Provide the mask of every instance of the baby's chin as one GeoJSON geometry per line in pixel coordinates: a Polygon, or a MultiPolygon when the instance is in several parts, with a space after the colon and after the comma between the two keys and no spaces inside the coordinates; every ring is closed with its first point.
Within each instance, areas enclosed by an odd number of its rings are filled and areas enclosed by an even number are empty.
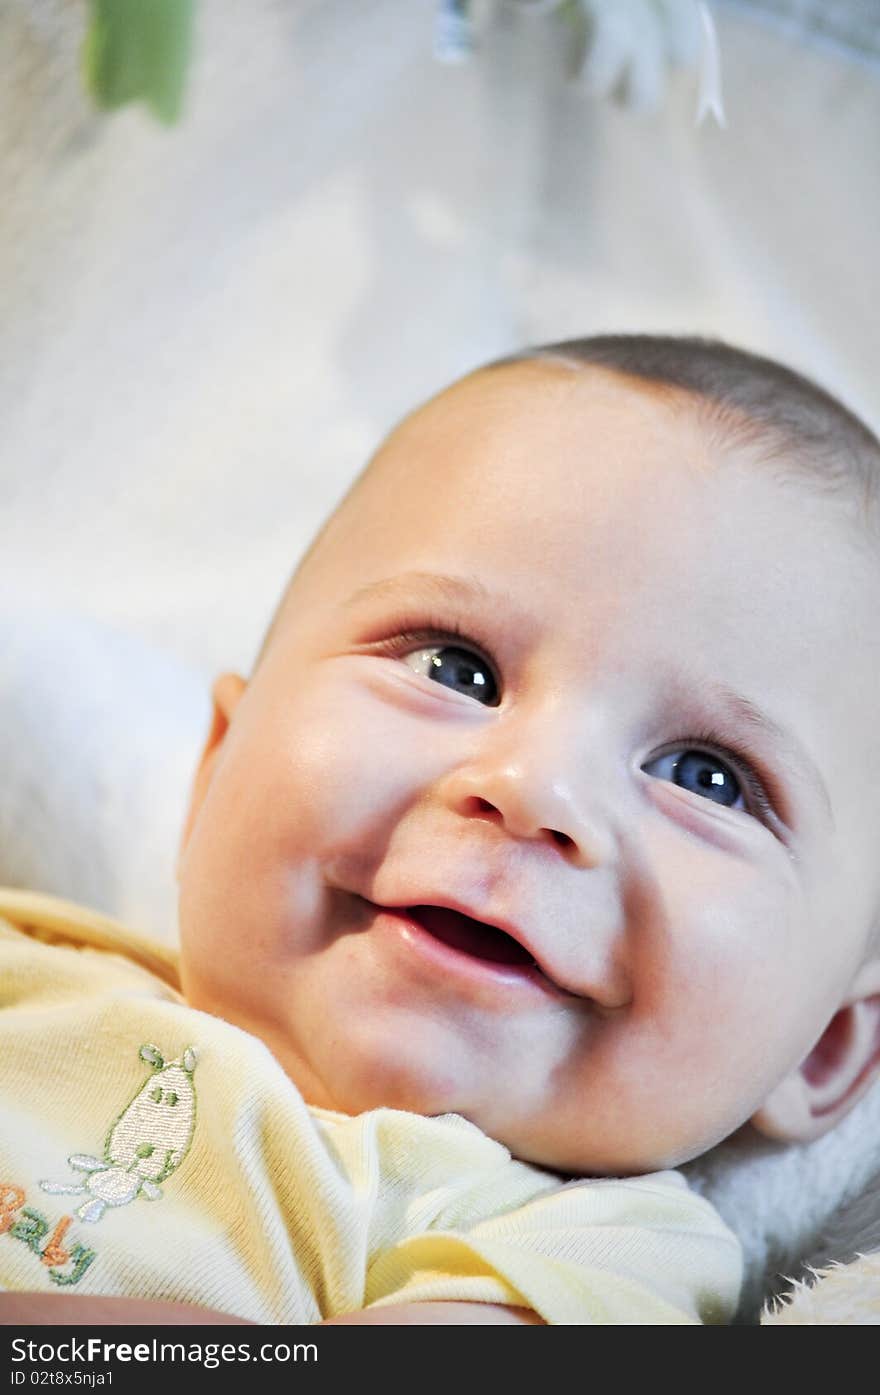
{"type": "Polygon", "coordinates": [[[458,1115],[507,1148],[513,1158],[564,1178],[634,1176],[675,1168],[705,1152],[718,1141],[718,1136],[684,1137],[667,1118],[663,1130],[621,1129],[619,1118],[612,1133],[602,1126],[575,1139],[554,1128],[554,1121],[541,1114],[523,1114],[520,1098],[507,1113],[497,1091],[491,1101],[469,1096],[460,1076],[442,1068],[442,1053],[430,1049],[393,1053],[369,1051],[369,1041],[362,1042],[363,1051],[330,1052],[327,1059],[315,1058],[295,1040],[288,1023],[274,1022],[259,1012],[249,1014],[241,999],[223,991],[216,982],[207,987],[183,972],[184,994],[189,1005],[223,1020],[262,1041],[309,1106],[353,1117],[383,1108],[429,1117],[458,1115]]]}
{"type": "Polygon", "coordinates": [[[522,1120],[507,1122],[494,1111],[489,1115],[479,1108],[462,1102],[441,1080],[430,1089],[424,1081],[414,1082],[409,1072],[385,1072],[381,1078],[368,1072],[344,1080],[334,1079],[330,1090],[305,1078],[298,1058],[282,1051],[280,1062],[309,1105],[352,1116],[380,1109],[393,1109],[431,1118],[454,1114],[468,1121],[488,1137],[507,1148],[513,1158],[568,1180],[577,1177],[616,1177],[645,1174],[675,1167],[702,1151],[698,1145],[683,1145],[676,1150],[653,1148],[640,1136],[616,1140],[611,1150],[599,1137],[579,1140],[573,1148],[570,1140],[548,1139],[540,1121],[522,1120]]]}
{"type": "MultiPolygon", "coordinates": [[[[698,1137],[685,1126],[671,1128],[667,1119],[662,1127],[615,1128],[613,1133],[602,1129],[586,1132],[576,1139],[547,1132],[545,1120],[517,1120],[506,1127],[503,1122],[488,1125],[477,1117],[471,1120],[492,1137],[503,1143],[517,1159],[570,1178],[581,1177],[615,1177],[636,1176],[676,1169],[706,1153],[729,1135],[722,1130],[710,1133],[701,1130],[698,1137]]],[[[741,1132],[748,1133],[748,1124],[743,1124],[741,1132]]]]}

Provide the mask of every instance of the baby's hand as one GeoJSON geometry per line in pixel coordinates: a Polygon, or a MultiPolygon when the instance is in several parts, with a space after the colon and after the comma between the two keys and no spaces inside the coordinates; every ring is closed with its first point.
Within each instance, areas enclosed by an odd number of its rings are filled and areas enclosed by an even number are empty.
{"type": "MultiPolygon", "coordinates": [[[[250,1325],[245,1319],[191,1305],[124,1298],[96,1297],[30,1292],[0,1292],[0,1325],[96,1325],[100,1324],[213,1325],[250,1325]]],[[[543,1320],[533,1310],[489,1303],[453,1302],[414,1302],[359,1310],[315,1325],[487,1325],[542,1324],[543,1320]]]]}
{"type": "Polygon", "coordinates": [[[82,1325],[87,1324],[136,1325],[145,1324],[168,1325],[188,1324],[197,1325],[247,1325],[246,1320],[227,1314],[188,1304],[125,1298],[42,1293],[38,1292],[2,1292],[0,1296],[0,1325],[82,1325]]]}

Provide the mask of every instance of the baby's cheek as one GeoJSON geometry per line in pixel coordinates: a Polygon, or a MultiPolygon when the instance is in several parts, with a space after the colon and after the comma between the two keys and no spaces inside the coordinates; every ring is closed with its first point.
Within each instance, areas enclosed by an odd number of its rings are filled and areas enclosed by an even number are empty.
{"type": "Polygon", "coordinates": [[[755,838],[732,847],[718,845],[717,840],[694,838],[669,818],[649,818],[639,830],[645,855],[642,866],[642,889],[637,944],[640,962],[648,967],[657,986],[677,994],[684,978],[704,993],[727,994],[753,975],[760,978],[767,962],[783,961],[793,951],[796,922],[792,892],[787,880],[788,861],[780,872],[780,854],[755,838]]]}
{"type": "Polygon", "coordinates": [[[310,709],[286,734],[273,773],[271,796],[276,806],[279,832],[302,855],[320,855],[323,850],[381,832],[383,825],[393,820],[411,796],[413,781],[411,753],[390,715],[363,703],[360,709],[317,713],[310,709]]]}
{"type": "Polygon", "coordinates": [[[689,877],[665,887],[665,916],[657,920],[641,964],[645,992],[636,996],[636,1009],[642,1008],[645,1019],[667,1024],[664,1039],[670,1049],[671,1065],[686,1065],[701,1057],[709,1071],[754,1073],[764,1055],[789,1039],[799,1022],[798,999],[803,945],[799,943],[800,918],[789,888],[765,866],[707,849],[702,857],[694,857],[689,877]]]}

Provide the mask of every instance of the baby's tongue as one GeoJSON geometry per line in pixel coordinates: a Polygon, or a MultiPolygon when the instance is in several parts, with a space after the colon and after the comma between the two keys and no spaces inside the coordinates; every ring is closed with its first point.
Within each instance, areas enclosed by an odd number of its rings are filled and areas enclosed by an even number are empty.
{"type": "Polygon", "coordinates": [[[409,913],[432,935],[454,948],[472,955],[495,962],[517,964],[533,964],[534,960],[527,950],[505,933],[453,910],[431,906],[417,906],[410,908],[409,913]]]}

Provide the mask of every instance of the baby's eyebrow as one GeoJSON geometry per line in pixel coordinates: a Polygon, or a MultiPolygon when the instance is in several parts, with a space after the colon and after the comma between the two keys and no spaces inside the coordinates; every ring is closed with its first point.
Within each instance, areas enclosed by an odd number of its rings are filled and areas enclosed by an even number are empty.
{"type": "Polygon", "coordinates": [[[817,766],[796,736],[777,722],[748,698],[718,680],[706,680],[701,685],[707,695],[725,707],[737,725],[762,737],[791,763],[804,781],[809,784],[824,807],[832,829],[836,826],[830,798],[826,785],[817,766]]]}
{"type": "Polygon", "coordinates": [[[509,597],[494,594],[477,577],[465,578],[444,574],[419,571],[410,571],[370,583],[358,589],[343,602],[343,608],[347,609],[368,600],[379,599],[393,599],[396,594],[404,596],[417,589],[422,596],[449,603],[465,600],[512,604],[509,597]]]}

